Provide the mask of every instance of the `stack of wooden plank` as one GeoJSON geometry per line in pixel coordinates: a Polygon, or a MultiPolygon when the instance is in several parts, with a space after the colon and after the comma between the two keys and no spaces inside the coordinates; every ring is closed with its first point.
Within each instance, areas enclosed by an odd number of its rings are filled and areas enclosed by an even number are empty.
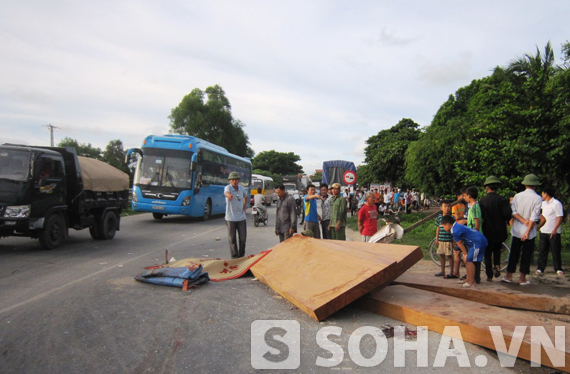
{"type": "Polygon", "coordinates": [[[421,249],[415,246],[322,240],[297,235],[275,246],[267,256],[251,268],[254,275],[261,281],[319,322],[369,292],[386,286],[424,257],[421,249]]]}
{"type": "Polygon", "coordinates": [[[426,326],[430,330],[443,334],[446,326],[458,326],[463,340],[507,354],[514,340],[522,342],[519,351],[512,350],[518,357],[536,362],[538,356],[531,357],[532,351],[539,352],[541,365],[555,368],[570,373],[570,338],[567,334],[557,341],[554,331],[570,333],[570,324],[563,321],[570,313],[570,297],[558,295],[554,290],[548,291],[546,287],[535,285],[528,286],[508,285],[497,282],[490,282],[468,289],[463,288],[453,281],[408,272],[396,280],[395,284],[382,290],[376,290],[357,301],[358,306],[378,314],[418,326],[426,326]],[[548,343],[541,348],[538,341],[543,330],[553,345],[548,348],[548,343]],[[502,335],[493,339],[491,326],[500,326],[502,335]],[[517,325],[519,333],[525,328],[522,338],[516,336],[517,325]],[[533,338],[531,333],[533,325],[538,327],[533,338]],[[556,357],[563,360],[563,365],[556,361],[556,357]],[[495,344],[502,341],[506,344],[495,344]]]}

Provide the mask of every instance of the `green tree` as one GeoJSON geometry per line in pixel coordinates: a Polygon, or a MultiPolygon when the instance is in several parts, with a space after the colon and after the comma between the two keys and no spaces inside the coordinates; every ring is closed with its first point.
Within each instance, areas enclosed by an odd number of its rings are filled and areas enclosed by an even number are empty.
{"type": "Polygon", "coordinates": [[[302,167],[296,163],[302,158],[292,152],[285,153],[272,150],[270,151],[263,151],[257,154],[252,160],[253,169],[257,169],[280,175],[286,175],[303,173],[302,167]]]}
{"type": "Polygon", "coordinates": [[[314,175],[311,176],[311,180],[314,181],[322,181],[322,172],[315,172],[314,175]]]}
{"type": "Polygon", "coordinates": [[[125,159],[126,153],[123,148],[123,144],[121,140],[117,139],[115,140],[111,140],[107,146],[103,154],[102,160],[112,166],[124,172],[129,174],[130,172],[126,163],[125,164],[125,159]]]}
{"type": "Polygon", "coordinates": [[[440,195],[449,194],[462,185],[472,185],[481,186],[487,176],[495,175],[502,180],[501,194],[512,195],[522,189],[521,182],[525,174],[534,173],[540,177],[543,184],[553,186],[565,202],[570,198],[570,174],[567,166],[570,162],[570,76],[566,63],[570,47],[567,42],[563,47],[563,65],[556,66],[549,42],[542,53],[537,47],[536,55],[526,55],[505,67],[496,67],[492,75],[472,82],[469,86],[461,88],[442,105],[418,141],[410,145],[406,158],[406,178],[420,188],[440,195]]]}
{"type": "Polygon", "coordinates": [[[58,143],[57,147],[72,147],[76,148],[76,151],[79,156],[89,157],[101,160],[102,158],[102,152],[100,148],[91,146],[91,143],[84,143],[78,144],[77,140],[69,138],[70,137],[65,137],[58,143]]]}
{"type": "Polygon", "coordinates": [[[371,171],[370,165],[366,164],[362,164],[357,166],[357,182],[359,186],[361,186],[377,182],[377,181],[371,171]]]}
{"type": "Polygon", "coordinates": [[[365,149],[365,161],[368,165],[370,175],[374,180],[374,182],[389,181],[396,185],[401,185],[405,180],[406,171],[405,168],[405,155],[409,145],[418,139],[420,135],[419,125],[412,120],[404,117],[399,123],[389,129],[378,132],[378,134],[371,137],[366,141],[367,145],[365,149]]]}
{"type": "Polygon", "coordinates": [[[245,157],[253,157],[254,153],[249,146],[249,138],[243,129],[245,125],[240,121],[233,118],[230,103],[220,85],[214,85],[203,91],[198,88],[193,89],[189,94],[185,96],[177,107],[172,109],[169,117],[171,129],[174,133],[191,135],[208,141],[225,148],[230,152],[245,157]]]}

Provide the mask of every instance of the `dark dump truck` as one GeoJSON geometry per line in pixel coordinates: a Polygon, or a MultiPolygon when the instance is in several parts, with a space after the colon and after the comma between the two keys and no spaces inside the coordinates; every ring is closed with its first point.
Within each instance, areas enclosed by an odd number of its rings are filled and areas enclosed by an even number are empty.
{"type": "Polygon", "coordinates": [[[99,160],[78,156],[75,149],[70,147],[65,148],[30,146],[5,144],[0,146],[0,237],[19,236],[37,238],[45,249],[55,249],[68,235],[69,227],[78,230],[88,228],[93,239],[98,240],[111,240],[120,228],[120,213],[128,206],[129,188],[129,178],[127,174],[99,160]]]}

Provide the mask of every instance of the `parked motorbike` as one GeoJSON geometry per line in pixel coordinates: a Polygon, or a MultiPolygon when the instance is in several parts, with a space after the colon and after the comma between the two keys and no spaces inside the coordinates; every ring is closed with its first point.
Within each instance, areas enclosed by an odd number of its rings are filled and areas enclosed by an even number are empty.
{"type": "Polygon", "coordinates": [[[252,209],[252,216],[255,227],[258,227],[261,222],[265,225],[267,225],[268,221],[268,220],[264,218],[264,213],[259,209],[255,206],[253,206],[252,209]]]}

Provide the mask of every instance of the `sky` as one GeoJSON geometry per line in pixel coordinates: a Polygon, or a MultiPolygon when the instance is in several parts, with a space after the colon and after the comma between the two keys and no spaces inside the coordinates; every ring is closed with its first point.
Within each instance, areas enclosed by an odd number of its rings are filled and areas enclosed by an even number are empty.
{"type": "Polygon", "coordinates": [[[570,1],[485,0],[471,1],[392,1],[384,0],[362,1],[308,1],[172,0],[166,1],[0,0],[0,142],[49,146],[50,133],[46,125],[54,125],[54,144],[66,137],[104,149],[110,140],[121,139],[125,148],[140,147],[145,136],[168,134],[170,127],[169,114],[192,89],[220,85],[229,99],[234,117],[242,121],[253,151],[293,152],[301,157],[299,163],[309,175],[325,161],[337,159],[363,163],[366,139],[408,117],[423,127],[428,126],[441,105],[458,89],[527,54],[533,55],[550,41],[559,63],[562,43],[570,39],[570,1]]]}

